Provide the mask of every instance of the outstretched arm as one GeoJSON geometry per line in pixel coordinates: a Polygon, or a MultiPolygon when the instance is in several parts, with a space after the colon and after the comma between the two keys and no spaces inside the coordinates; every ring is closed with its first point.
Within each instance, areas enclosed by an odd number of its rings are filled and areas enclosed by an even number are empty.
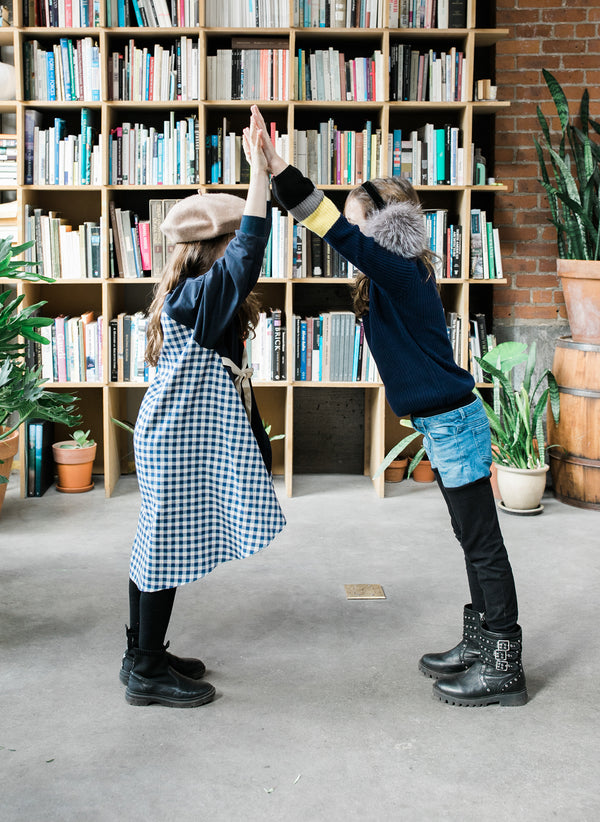
{"type": "Polygon", "coordinates": [[[261,143],[266,160],[268,170],[274,175],[280,174],[289,164],[277,153],[271,140],[263,117],[257,105],[251,106],[251,127],[254,126],[260,133],[262,142],[261,143]]]}

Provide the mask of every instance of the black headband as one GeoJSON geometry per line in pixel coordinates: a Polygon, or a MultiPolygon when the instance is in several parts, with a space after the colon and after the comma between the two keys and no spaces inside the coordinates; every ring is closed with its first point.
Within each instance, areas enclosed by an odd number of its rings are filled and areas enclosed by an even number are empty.
{"type": "Polygon", "coordinates": [[[367,193],[370,197],[376,207],[377,210],[381,210],[386,207],[386,203],[384,201],[376,188],[371,181],[367,180],[361,186],[367,193]]]}

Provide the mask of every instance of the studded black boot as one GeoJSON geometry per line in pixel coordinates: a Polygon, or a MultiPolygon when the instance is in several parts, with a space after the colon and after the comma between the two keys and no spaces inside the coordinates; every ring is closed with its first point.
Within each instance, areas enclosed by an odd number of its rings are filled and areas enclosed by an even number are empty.
{"type": "Polygon", "coordinates": [[[473,611],[470,604],[464,606],[463,619],[463,637],[460,643],[448,651],[441,653],[429,653],[421,657],[418,666],[424,675],[435,679],[465,671],[475,662],[479,660],[480,654],[478,639],[481,622],[480,612],[473,611]]]}
{"type": "Polygon", "coordinates": [[[130,673],[125,698],[130,705],[145,706],[156,703],[169,707],[188,708],[200,706],[211,701],[215,694],[215,687],[204,681],[190,679],[180,674],[170,665],[166,648],[159,650],[147,650],[135,648],[133,666],[130,673]]]}
{"type": "Polygon", "coordinates": [[[511,633],[498,633],[490,631],[482,624],[479,635],[480,658],[465,672],[440,679],[433,684],[433,693],[436,698],[451,705],[470,707],[498,704],[504,706],[520,706],[526,704],[528,697],[525,678],[521,660],[522,648],[522,634],[519,626],[511,633]]]}
{"type": "MultiPolygon", "coordinates": [[[[205,675],[206,669],[202,661],[192,658],[180,658],[172,654],[167,653],[169,665],[180,674],[192,679],[200,679],[205,675]]],[[[119,678],[122,684],[127,686],[134,659],[134,649],[138,647],[139,633],[136,629],[131,629],[126,626],[127,648],[123,655],[121,668],[119,674],[119,678]]],[[[165,651],[169,646],[168,642],[165,647],[165,651]]]]}

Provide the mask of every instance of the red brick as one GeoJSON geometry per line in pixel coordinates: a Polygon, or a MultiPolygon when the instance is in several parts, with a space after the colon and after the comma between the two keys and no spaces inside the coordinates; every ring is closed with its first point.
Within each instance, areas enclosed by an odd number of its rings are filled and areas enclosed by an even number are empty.
{"type": "Polygon", "coordinates": [[[552,288],[556,288],[558,285],[558,280],[556,276],[546,275],[532,275],[534,274],[527,275],[525,274],[517,277],[517,287],[522,288],[533,288],[540,289],[545,287],[552,288]]]}
{"type": "Polygon", "coordinates": [[[559,304],[564,304],[565,302],[564,293],[560,290],[555,290],[553,294],[553,299],[554,303],[559,304]]]}
{"type": "Polygon", "coordinates": [[[512,308],[509,306],[498,306],[497,303],[494,307],[494,317],[499,319],[503,319],[512,317],[512,308]]]}
{"type": "Polygon", "coordinates": [[[500,305],[513,305],[527,303],[529,302],[529,291],[524,292],[510,288],[494,292],[494,303],[500,305]]]}
{"type": "Polygon", "coordinates": [[[532,300],[534,304],[551,304],[553,301],[553,293],[551,289],[547,289],[543,290],[532,290],[532,300]]]}
{"type": "Polygon", "coordinates": [[[558,309],[558,316],[562,319],[567,319],[566,305],[560,305],[558,309]]]}
{"type": "Polygon", "coordinates": [[[514,316],[518,319],[543,319],[554,320],[557,318],[558,312],[557,308],[546,306],[520,305],[516,305],[514,310],[515,312],[514,316]]]}
{"type": "MultiPolygon", "coordinates": [[[[575,25],[575,32],[574,36],[578,38],[582,38],[593,39],[597,38],[598,34],[597,27],[592,23],[581,23],[575,25]]],[[[558,30],[558,26],[555,28],[558,30]]]]}
{"type": "Polygon", "coordinates": [[[520,55],[525,54],[540,54],[540,41],[533,39],[529,40],[513,39],[515,40],[503,41],[502,44],[502,54],[516,54],[520,55]]]}

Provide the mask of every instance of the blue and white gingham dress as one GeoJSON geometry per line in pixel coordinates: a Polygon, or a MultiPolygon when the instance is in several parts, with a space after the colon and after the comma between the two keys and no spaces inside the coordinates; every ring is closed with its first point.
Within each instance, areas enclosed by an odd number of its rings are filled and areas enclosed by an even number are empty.
{"type": "Polygon", "coordinates": [[[154,591],[179,586],[202,577],[223,562],[250,556],[269,544],[286,523],[241,400],[218,354],[201,346],[193,339],[191,330],[162,313],[164,341],[157,372],[142,401],[134,433],[135,459],[142,504],[131,557],[130,576],[141,591],[154,591]]]}

